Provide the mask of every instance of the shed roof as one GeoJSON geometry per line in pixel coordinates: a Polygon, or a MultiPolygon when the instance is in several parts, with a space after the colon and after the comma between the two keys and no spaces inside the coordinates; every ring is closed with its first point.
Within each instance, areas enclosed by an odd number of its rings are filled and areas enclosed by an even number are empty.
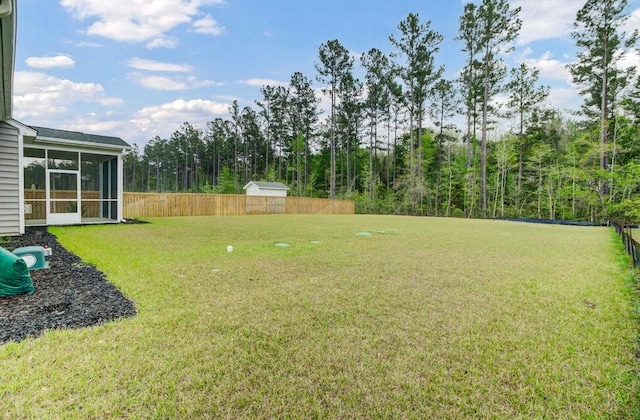
{"type": "Polygon", "coordinates": [[[131,146],[119,137],[106,136],[100,135],[82,133],[82,132],[62,130],[34,126],[30,127],[37,131],[37,138],[48,139],[54,139],[68,141],[74,143],[89,143],[91,144],[112,147],[130,148],[131,146]]]}
{"type": "Polygon", "coordinates": [[[290,188],[286,185],[282,183],[278,182],[271,182],[255,181],[251,181],[243,187],[243,189],[247,189],[250,184],[253,184],[262,189],[283,190],[289,190],[290,188]]]}

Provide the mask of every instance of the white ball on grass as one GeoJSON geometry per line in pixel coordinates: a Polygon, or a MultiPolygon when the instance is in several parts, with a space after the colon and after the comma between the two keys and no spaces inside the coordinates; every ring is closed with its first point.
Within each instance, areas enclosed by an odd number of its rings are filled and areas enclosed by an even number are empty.
{"type": "Polygon", "coordinates": [[[229,247],[228,245],[226,249],[227,251],[228,252],[233,252],[233,246],[229,245],[229,247]]]}

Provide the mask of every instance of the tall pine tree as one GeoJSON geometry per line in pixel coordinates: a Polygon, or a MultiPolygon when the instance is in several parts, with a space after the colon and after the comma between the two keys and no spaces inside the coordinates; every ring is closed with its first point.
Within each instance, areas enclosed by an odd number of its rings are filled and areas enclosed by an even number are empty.
{"type": "MultiPolygon", "coordinates": [[[[613,104],[617,91],[628,82],[627,77],[628,72],[618,66],[620,61],[629,50],[637,44],[638,31],[628,34],[621,30],[626,19],[625,10],[627,6],[627,0],[588,0],[578,12],[572,34],[578,48],[577,61],[569,67],[575,83],[582,87],[580,92],[585,98],[583,110],[587,116],[599,119],[600,165],[601,170],[608,170],[608,157],[607,146],[609,134],[609,126],[613,120],[612,115],[613,104]]],[[[608,189],[606,181],[599,180],[599,191],[601,195],[606,194],[608,189]]]]}

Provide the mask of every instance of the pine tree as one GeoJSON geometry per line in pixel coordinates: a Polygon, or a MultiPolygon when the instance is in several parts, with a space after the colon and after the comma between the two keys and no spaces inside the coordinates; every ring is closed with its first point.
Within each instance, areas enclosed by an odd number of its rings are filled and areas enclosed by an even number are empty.
{"type": "Polygon", "coordinates": [[[264,174],[267,181],[274,181],[269,179],[269,155],[271,147],[271,127],[272,107],[272,103],[275,97],[275,88],[272,86],[263,86],[260,90],[263,97],[263,101],[256,101],[256,103],[262,110],[258,113],[264,122],[266,133],[265,162],[265,170],[264,174]]]}
{"type": "Polygon", "coordinates": [[[353,65],[353,60],[348,51],[339,41],[334,39],[322,44],[319,51],[319,55],[320,63],[316,63],[315,67],[318,72],[318,81],[328,84],[323,90],[324,94],[329,94],[331,102],[330,141],[331,162],[330,163],[330,183],[329,198],[335,198],[336,194],[336,108],[340,93],[339,89],[340,84],[344,77],[352,71],[353,65]]]}
{"type": "MultiPolygon", "coordinates": [[[[628,34],[621,30],[626,19],[625,10],[627,6],[627,0],[588,0],[578,12],[572,34],[578,48],[577,62],[569,66],[574,82],[582,87],[580,92],[585,98],[583,110],[587,116],[599,118],[600,167],[603,171],[608,169],[607,143],[610,135],[609,126],[613,120],[612,112],[615,96],[628,82],[628,70],[620,68],[618,64],[628,51],[637,44],[638,31],[628,34]]],[[[599,190],[601,195],[607,194],[608,189],[606,182],[599,180],[599,190]]]]}
{"type": "Polygon", "coordinates": [[[524,135],[528,125],[531,114],[538,105],[545,100],[549,93],[549,86],[536,86],[539,79],[539,70],[535,68],[531,69],[524,62],[520,66],[511,70],[511,77],[506,86],[510,96],[507,105],[509,108],[509,116],[516,115],[518,124],[519,154],[518,176],[517,180],[518,194],[520,194],[522,186],[522,179],[524,164],[525,142],[524,135]]]}
{"type": "MultiPolygon", "coordinates": [[[[431,92],[432,103],[429,109],[429,114],[437,129],[435,136],[437,149],[436,154],[437,182],[435,188],[436,193],[435,200],[435,215],[438,215],[440,203],[440,188],[442,181],[442,167],[445,148],[445,143],[449,140],[455,140],[455,137],[448,133],[455,129],[455,125],[447,122],[457,114],[460,100],[452,82],[441,78],[434,86],[431,92]]],[[[450,161],[448,164],[450,169],[450,161]]]]}
{"type": "Polygon", "coordinates": [[[478,105],[481,101],[482,95],[482,82],[478,57],[481,47],[478,21],[478,7],[473,3],[467,3],[464,8],[464,12],[459,21],[459,35],[456,40],[462,41],[464,45],[462,49],[467,55],[465,65],[458,80],[464,100],[466,123],[466,129],[467,169],[472,168],[473,154],[473,142],[476,135],[476,127],[478,115],[478,105]]]}
{"type": "Polygon", "coordinates": [[[378,129],[380,120],[383,116],[383,113],[388,109],[389,99],[389,86],[388,82],[390,70],[390,64],[389,60],[380,50],[373,48],[368,53],[361,55],[361,63],[367,72],[365,78],[367,90],[367,95],[364,105],[369,127],[369,200],[375,200],[376,165],[377,161],[378,139],[378,129]]]}
{"type": "Polygon", "coordinates": [[[506,74],[504,64],[500,58],[500,54],[508,53],[514,48],[510,45],[519,33],[522,23],[519,17],[520,7],[511,9],[508,0],[483,0],[477,11],[476,22],[479,27],[480,65],[482,72],[482,83],[483,89],[482,104],[481,157],[480,189],[482,216],[487,217],[487,139],[489,124],[490,103],[493,98],[500,90],[500,83],[506,74]]]}
{"type": "Polygon", "coordinates": [[[436,68],[435,63],[435,55],[439,50],[439,46],[443,38],[440,34],[430,28],[431,22],[421,23],[418,15],[410,12],[406,19],[399,23],[400,36],[396,38],[393,34],[389,37],[391,44],[397,49],[391,56],[405,61],[398,66],[397,71],[406,88],[405,92],[409,115],[410,155],[410,180],[409,184],[412,212],[416,212],[416,203],[421,210],[423,193],[422,158],[422,124],[425,113],[425,103],[429,92],[432,86],[441,76],[444,71],[442,67],[436,68]],[[412,193],[415,188],[418,192],[418,198],[412,193]],[[414,123],[417,123],[417,129],[414,133],[414,123]]]}
{"type": "Polygon", "coordinates": [[[302,160],[303,164],[298,166],[298,196],[304,195],[308,187],[309,175],[310,142],[313,135],[314,127],[318,120],[319,113],[318,108],[319,98],[317,98],[310,79],[299,72],[295,72],[291,77],[290,86],[292,109],[293,132],[297,139],[302,137],[304,144],[303,150],[297,149],[297,158],[302,160]]]}

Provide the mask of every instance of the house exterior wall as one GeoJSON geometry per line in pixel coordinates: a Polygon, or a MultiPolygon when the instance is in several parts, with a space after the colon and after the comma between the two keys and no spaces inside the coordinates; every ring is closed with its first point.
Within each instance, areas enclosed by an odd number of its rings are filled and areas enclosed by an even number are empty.
{"type": "Polygon", "coordinates": [[[254,184],[249,184],[246,188],[246,195],[257,196],[287,197],[287,190],[283,189],[275,189],[261,188],[254,184]]]}
{"type": "Polygon", "coordinates": [[[0,235],[16,235],[24,233],[24,226],[21,220],[22,196],[21,198],[22,186],[22,177],[21,144],[18,130],[4,122],[0,122],[0,235]]]}

